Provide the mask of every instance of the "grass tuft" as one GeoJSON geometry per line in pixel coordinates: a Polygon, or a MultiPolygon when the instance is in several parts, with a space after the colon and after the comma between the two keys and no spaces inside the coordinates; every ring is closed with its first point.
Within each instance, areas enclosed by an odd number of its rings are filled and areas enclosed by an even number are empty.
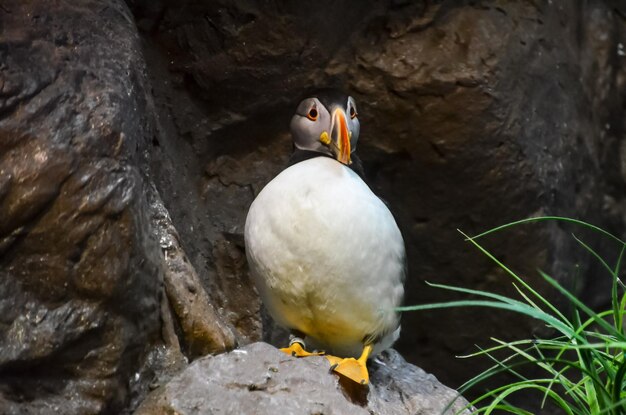
{"type": "Polygon", "coordinates": [[[520,392],[533,390],[543,394],[542,407],[550,402],[565,414],[574,415],[626,415],[626,337],[624,326],[626,299],[625,286],[619,275],[626,247],[626,243],[616,236],[598,227],[576,219],[553,216],[546,216],[526,219],[506,224],[472,237],[460,232],[470,243],[507,273],[520,298],[516,299],[490,292],[440,284],[428,284],[433,287],[469,295],[472,299],[402,307],[397,310],[405,312],[458,307],[485,307],[512,311],[540,321],[555,331],[556,337],[549,339],[537,338],[507,342],[492,338],[494,346],[460,358],[486,357],[493,361],[493,365],[461,386],[459,390],[462,394],[500,373],[510,373],[515,381],[490,390],[472,401],[465,409],[474,408],[475,412],[487,414],[496,413],[529,414],[531,413],[508,402],[508,398],[520,392]],[[568,318],[552,303],[478,243],[478,239],[514,226],[541,221],[559,221],[577,225],[597,232],[616,243],[619,253],[616,263],[612,267],[588,245],[574,235],[574,239],[600,263],[612,279],[611,294],[611,309],[597,312],[587,306],[551,276],[539,270],[542,278],[571,304],[573,312],[568,318]],[[528,364],[539,369],[539,377],[528,379],[519,370],[528,364]]]}

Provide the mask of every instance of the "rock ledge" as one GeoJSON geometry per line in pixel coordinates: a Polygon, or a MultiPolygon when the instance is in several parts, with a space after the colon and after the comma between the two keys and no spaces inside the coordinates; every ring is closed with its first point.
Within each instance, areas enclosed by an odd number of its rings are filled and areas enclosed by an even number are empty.
{"type": "MultiPolygon", "coordinates": [[[[225,354],[200,358],[165,385],[153,392],[136,411],[136,415],[143,415],[159,413],[174,413],[182,415],[219,413],[224,414],[381,414],[442,414],[447,405],[458,396],[457,392],[439,383],[435,377],[408,363],[394,350],[387,351],[369,364],[371,379],[369,391],[363,389],[363,402],[359,404],[354,390],[348,391],[342,386],[338,376],[330,373],[328,361],[321,357],[298,359],[287,356],[266,343],[254,343],[225,354]]],[[[468,402],[459,397],[448,413],[453,414],[460,410],[468,402]]]]}

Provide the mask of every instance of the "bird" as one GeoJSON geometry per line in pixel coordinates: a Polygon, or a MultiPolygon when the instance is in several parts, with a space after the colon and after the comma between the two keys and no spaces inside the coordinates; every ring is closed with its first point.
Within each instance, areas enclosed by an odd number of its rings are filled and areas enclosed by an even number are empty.
{"type": "Polygon", "coordinates": [[[331,364],[331,370],[360,384],[368,385],[367,360],[388,348],[398,339],[400,331],[400,316],[396,309],[402,303],[407,267],[404,241],[396,222],[386,203],[376,196],[362,178],[362,166],[355,153],[360,131],[360,126],[355,98],[337,90],[320,90],[299,102],[290,124],[294,150],[287,167],[266,185],[253,200],[246,218],[244,234],[245,249],[251,277],[268,312],[278,324],[291,331],[289,346],[280,350],[295,357],[325,355],[331,364]]]}

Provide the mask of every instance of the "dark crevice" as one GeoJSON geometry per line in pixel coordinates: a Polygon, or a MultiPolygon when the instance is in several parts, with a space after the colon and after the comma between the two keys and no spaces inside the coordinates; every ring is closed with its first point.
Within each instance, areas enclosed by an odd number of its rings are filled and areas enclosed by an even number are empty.
{"type": "Polygon", "coordinates": [[[437,154],[440,159],[445,160],[446,156],[444,152],[440,149],[440,147],[434,143],[435,142],[429,140],[428,142],[432,150],[437,154]]]}

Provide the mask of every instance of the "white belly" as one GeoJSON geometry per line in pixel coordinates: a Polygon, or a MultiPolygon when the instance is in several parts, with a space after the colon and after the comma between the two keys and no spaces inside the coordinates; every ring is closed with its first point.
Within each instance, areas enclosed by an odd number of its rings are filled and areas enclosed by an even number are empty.
{"type": "Polygon", "coordinates": [[[281,325],[304,332],[312,344],[338,355],[360,355],[365,336],[381,336],[379,347],[375,347],[375,353],[387,347],[397,338],[398,316],[394,309],[402,301],[405,266],[405,256],[403,239],[393,217],[385,205],[353,171],[330,158],[318,157],[294,165],[282,172],[261,191],[249,210],[245,230],[246,251],[254,282],[270,314],[281,325]]]}

